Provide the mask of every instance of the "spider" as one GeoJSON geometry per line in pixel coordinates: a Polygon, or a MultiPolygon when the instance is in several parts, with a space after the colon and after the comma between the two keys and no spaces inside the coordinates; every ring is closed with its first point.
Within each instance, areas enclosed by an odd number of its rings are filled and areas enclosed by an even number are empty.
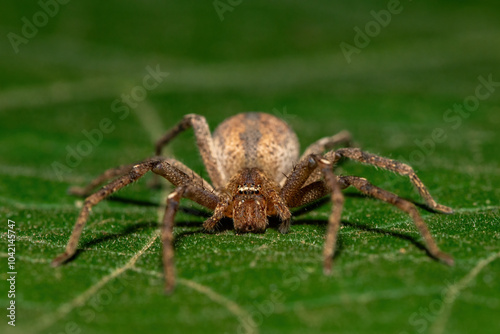
{"type": "Polygon", "coordinates": [[[205,117],[194,114],[188,114],[156,143],[156,156],[136,164],[126,165],[107,170],[84,188],[71,188],[70,193],[87,196],[64,252],[53,260],[52,266],[59,266],[74,256],[77,249],[78,242],[92,207],[110,195],[137,180],[150,171],[166,179],[176,187],[168,196],[161,231],[163,267],[165,278],[165,293],[172,293],[175,283],[173,236],[174,221],[181,197],[187,198],[213,211],[213,215],[204,222],[203,226],[206,231],[213,231],[222,218],[232,218],[236,233],[263,233],[268,226],[268,217],[277,216],[279,220],[278,232],[287,233],[290,228],[291,215],[290,208],[300,207],[329,195],[333,204],[329,216],[323,255],[324,274],[330,274],[344,200],[342,190],[350,186],[354,187],[364,194],[389,203],[404,211],[410,215],[424,240],[430,256],[452,266],[453,258],[439,249],[414,204],[388,191],[375,186],[364,178],[356,176],[339,176],[334,173],[334,167],[342,157],[388,170],[409,177],[429,208],[442,213],[453,213],[452,209],[436,203],[424,185],[409,165],[372,154],[350,146],[351,136],[346,130],[333,136],[320,139],[309,146],[299,158],[299,145],[296,133],[282,120],[269,114],[252,112],[238,114],[226,120],[211,134],[205,117]],[[177,159],[161,157],[162,148],[179,134],[189,128],[193,128],[198,148],[212,185],[177,159]],[[93,189],[109,179],[115,179],[93,194],[93,189]],[[339,144],[346,147],[335,150],[330,150],[339,144]]]}

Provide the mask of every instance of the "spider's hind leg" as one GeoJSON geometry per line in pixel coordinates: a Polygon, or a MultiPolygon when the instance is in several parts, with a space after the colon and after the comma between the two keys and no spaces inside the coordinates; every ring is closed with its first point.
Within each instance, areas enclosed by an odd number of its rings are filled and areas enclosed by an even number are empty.
{"type": "Polygon", "coordinates": [[[449,265],[453,265],[454,262],[451,256],[441,251],[435,242],[427,226],[417,210],[414,204],[390,192],[375,186],[365,179],[360,177],[352,176],[339,176],[339,182],[343,188],[349,186],[353,186],[364,194],[389,203],[395,206],[409,214],[413,220],[420,233],[424,239],[427,245],[427,249],[431,256],[449,265]]]}

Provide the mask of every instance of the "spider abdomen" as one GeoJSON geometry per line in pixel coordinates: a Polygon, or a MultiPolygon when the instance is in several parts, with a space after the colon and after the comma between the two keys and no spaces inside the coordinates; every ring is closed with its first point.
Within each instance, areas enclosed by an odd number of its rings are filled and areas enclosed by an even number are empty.
{"type": "Polygon", "coordinates": [[[296,135],[290,127],[282,120],[272,115],[258,112],[251,112],[236,115],[221,123],[213,133],[213,139],[223,171],[228,179],[244,168],[259,168],[275,181],[280,182],[284,174],[290,171],[299,156],[299,143],[296,135]]]}

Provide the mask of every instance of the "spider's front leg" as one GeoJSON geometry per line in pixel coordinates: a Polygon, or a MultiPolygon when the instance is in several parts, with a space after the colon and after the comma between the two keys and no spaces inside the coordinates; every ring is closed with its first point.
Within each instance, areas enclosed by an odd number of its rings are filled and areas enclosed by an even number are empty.
{"type": "Polygon", "coordinates": [[[162,228],[163,258],[163,264],[165,279],[165,291],[168,295],[172,292],[175,286],[175,276],[174,253],[173,243],[174,243],[173,231],[175,216],[178,210],[180,199],[183,197],[190,199],[212,210],[216,210],[220,207],[221,199],[215,194],[211,185],[186,166],[176,160],[170,159],[166,159],[155,165],[152,171],[156,174],[164,177],[177,187],[167,198],[167,204],[163,221],[162,228]]]}
{"type": "Polygon", "coordinates": [[[344,157],[391,171],[401,175],[408,176],[410,180],[417,189],[419,193],[424,199],[427,204],[430,208],[439,212],[448,214],[453,213],[453,209],[443,205],[436,203],[423,183],[418,177],[411,166],[392,159],[381,157],[380,156],[365,152],[357,148],[342,148],[335,151],[328,152],[325,156],[328,160],[337,161],[341,158],[344,157]]]}
{"type": "MultiPolygon", "coordinates": [[[[324,272],[328,275],[331,271],[332,263],[338,230],[340,226],[340,218],[344,202],[344,198],[341,189],[333,172],[333,163],[319,155],[315,154],[311,154],[301,159],[292,172],[288,177],[285,184],[281,189],[280,196],[288,207],[296,207],[310,202],[320,198],[329,193],[330,193],[333,206],[328,222],[328,229],[324,249],[324,272]],[[308,180],[318,169],[324,177],[325,181],[319,181],[303,186],[308,180]]],[[[285,227],[280,225],[280,232],[286,233],[285,227]]]]}
{"type": "Polygon", "coordinates": [[[68,193],[73,195],[82,196],[87,196],[91,194],[94,189],[105,182],[117,177],[122,176],[128,173],[136,164],[127,164],[129,165],[124,165],[106,170],[106,171],[90,182],[87,186],[83,187],[77,187],[75,186],[68,189],[68,193]]]}
{"type": "MultiPolygon", "coordinates": [[[[295,207],[303,200],[302,188],[304,184],[315,170],[316,170],[318,166],[314,154],[311,154],[303,158],[298,163],[293,169],[289,176],[286,177],[284,185],[281,189],[278,197],[280,198],[282,203],[287,207],[295,207]]],[[[279,231],[284,234],[288,232],[290,225],[290,219],[285,219],[279,227],[279,231]]]]}
{"type": "Polygon", "coordinates": [[[337,241],[337,236],[341,221],[341,215],[344,204],[344,198],[341,187],[336,177],[333,172],[333,165],[330,161],[319,156],[315,156],[315,159],[321,172],[324,176],[326,185],[330,188],[331,192],[332,209],[328,219],[328,225],[323,254],[324,266],[324,273],[328,275],[331,274],[332,263],[337,241]]]}
{"type": "MultiPolygon", "coordinates": [[[[306,148],[299,161],[302,161],[312,155],[323,154],[327,150],[329,150],[337,146],[341,145],[349,147],[353,146],[352,136],[349,132],[344,130],[330,137],[325,137],[318,140],[306,148]]],[[[304,183],[304,187],[310,185],[322,179],[323,175],[319,168],[312,172],[308,178],[304,183]]]]}
{"type": "MultiPolygon", "coordinates": [[[[197,197],[199,203],[207,207],[212,207],[214,198],[207,198],[209,192],[195,185],[187,183],[177,187],[167,198],[167,204],[163,220],[161,233],[163,248],[163,266],[165,278],[165,286],[164,290],[166,294],[171,294],[175,287],[175,280],[174,246],[173,248],[174,242],[173,229],[175,221],[175,216],[178,210],[179,204],[182,197],[186,197],[194,199],[194,194],[198,195],[202,195],[201,200],[197,197]]],[[[214,215],[204,223],[204,227],[207,228],[207,222],[212,220],[216,222],[222,218],[226,207],[225,205],[226,201],[222,200],[218,200],[214,215]]],[[[160,173],[165,173],[165,169],[160,167],[156,172],[160,173]]]]}
{"type": "Polygon", "coordinates": [[[413,220],[420,233],[424,239],[427,245],[427,249],[431,256],[449,265],[453,265],[454,261],[451,256],[441,251],[433,239],[431,234],[427,226],[417,210],[414,204],[390,192],[375,186],[363,178],[354,176],[343,176],[339,178],[339,183],[344,187],[353,186],[364,194],[389,203],[408,213],[413,220]]]}
{"type": "MultiPolygon", "coordinates": [[[[64,253],[56,257],[51,264],[54,267],[58,266],[70,259],[76,252],[79,240],[92,208],[94,206],[110,195],[137,180],[149,171],[164,177],[177,187],[172,194],[168,196],[166,209],[162,227],[162,238],[164,246],[163,254],[165,275],[165,291],[170,293],[173,289],[175,284],[175,276],[173,258],[174,254],[173,245],[173,230],[174,218],[177,211],[180,198],[185,197],[190,199],[212,210],[218,206],[219,198],[214,192],[212,187],[208,183],[187,167],[174,159],[150,159],[141,163],[134,165],[126,174],[111,182],[95,193],[87,197],[73,230],[64,253]]],[[[98,183],[106,178],[111,177],[112,173],[106,172],[99,177],[91,185],[98,183]]],[[[111,170],[121,175],[125,167],[119,167],[111,170]]]]}
{"type": "Polygon", "coordinates": [[[165,293],[169,294],[172,293],[175,286],[175,276],[174,253],[173,245],[174,241],[173,233],[174,221],[179,205],[180,200],[184,194],[186,187],[180,186],[175,189],[167,198],[167,205],[166,207],[162,226],[161,235],[163,246],[163,264],[165,279],[165,293]]]}
{"type": "Polygon", "coordinates": [[[324,196],[329,193],[333,204],[329,217],[326,237],[323,254],[324,264],[324,274],[331,274],[332,261],[336,245],[337,235],[340,225],[341,215],[344,203],[344,197],[341,191],[342,190],[333,171],[333,167],[334,163],[316,154],[311,154],[303,158],[291,173],[281,191],[281,196],[289,207],[297,207],[311,202],[324,196]],[[314,182],[304,186],[313,173],[319,171],[324,178],[324,180],[314,182]]]}
{"type": "Polygon", "coordinates": [[[159,161],[155,161],[149,160],[133,166],[126,175],[124,175],[103,187],[97,192],[87,197],[84,203],[84,205],[76,222],[66,248],[65,252],[56,257],[51,264],[54,267],[58,266],[65,262],[69,259],[74,256],[83,229],[88,219],[91,208],[113,193],[132,183],[137,180],[153,168],[159,161]]]}
{"type": "MultiPolygon", "coordinates": [[[[117,177],[127,174],[137,163],[135,164],[130,164],[108,169],[103,173],[94,179],[87,185],[84,187],[73,187],[69,188],[68,193],[79,196],[87,196],[91,194],[94,189],[105,182],[117,177]]],[[[200,176],[178,160],[171,158],[156,157],[145,160],[148,161],[162,161],[168,163],[173,168],[186,174],[190,177],[192,182],[197,184],[210,191],[213,191],[213,187],[205,180],[200,176]]],[[[165,171],[157,170],[154,176],[157,177],[164,174],[164,176],[168,179],[167,174],[174,175],[177,173],[165,171]]]]}

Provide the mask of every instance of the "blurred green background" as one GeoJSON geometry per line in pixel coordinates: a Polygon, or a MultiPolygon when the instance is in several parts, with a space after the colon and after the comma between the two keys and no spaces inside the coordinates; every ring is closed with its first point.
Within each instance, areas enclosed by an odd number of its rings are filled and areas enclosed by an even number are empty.
{"type": "MultiPolygon", "coordinates": [[[[0,201],[2,281],[7,280],[7,219],[16,221],[16,327],[7,325],[8,285],[1,284],[2,333],[133,333],[137,332],[200,333],[498,333],[500,304],[499,190],[500,60],[500,7],[496,1],[360,1],[356,2],[252,1],[65,1],[3,2],[0,16],[0,201]],[[410,218],[388,205],[347,192],[333,277],[322,276],[321,255],[330,203],[295,217],[290,235],[280,235],[274,228],[261,235],[236,236],[231,230],[212,235],[201,233],[202,209],[186,200],[177,218],[176,239],[177,290],[170,298],[162,294],[161,248],[157,233],[166,191],[148,189],[149,176],[96,207],[83,234],[77,258],[56,270],[49,267],[50,260],[64,249],[83,200],[66,194],[67,187],[85,184],[109,167],[141,160],[153,154],[153,142],[187,112],[205,115],[212,129],[224,119],[242,111],[263,111],[282,117],[296,130],[302,147],[347,128],[360,146],[371,152],[410,162],[438,202],[456,208],[455,215],[442,215],[420,210],[440,247],[454,256],[457,264],[450,268],[427,257],[420,237],[410,218]],[[152,68],[163,72],[156,87],[143,88],[152,68]],[[93,145],[86,133],[95,134],[93,145]]],[[[406,178],[354,163],[345,163],[340,173],[359,175],[418,203],[423,203],[406,178]]],[[[167,152],[205,176],[191,131],[174,140],[167,152]]]]}

